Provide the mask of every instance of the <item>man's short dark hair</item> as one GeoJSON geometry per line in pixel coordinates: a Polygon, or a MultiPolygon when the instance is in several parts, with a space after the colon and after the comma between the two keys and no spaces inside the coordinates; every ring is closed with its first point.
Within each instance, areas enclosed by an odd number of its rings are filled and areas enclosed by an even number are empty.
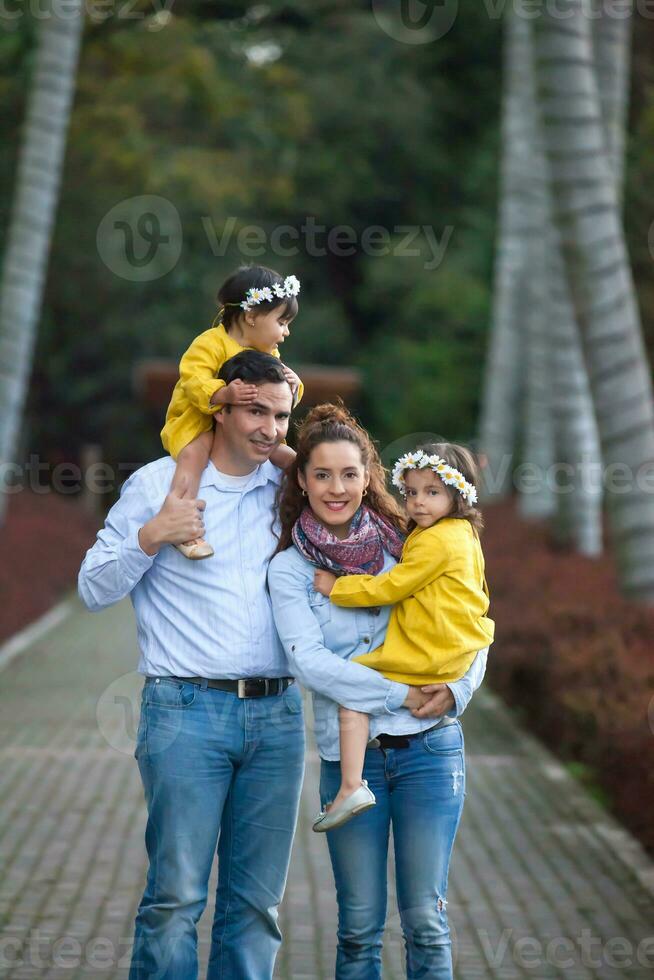
{"type": "Polygon", "coordinates": [[[269,354],[254,350],[244,350],[233,356],[224,363],[218,373],[218,378],[228,384],[237,379],[254,384],[267,382],[278,383],[286,381],[282,364],[279,358],[269,354]]]}

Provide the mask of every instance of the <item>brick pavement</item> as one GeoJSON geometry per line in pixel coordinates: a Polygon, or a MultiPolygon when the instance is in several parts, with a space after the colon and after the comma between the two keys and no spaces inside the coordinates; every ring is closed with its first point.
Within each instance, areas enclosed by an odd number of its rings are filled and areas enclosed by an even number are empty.
{"type": "MultiPolygon", "coordinates": [[[[133,752],[141,680],[134,672],[136,657],[132,609],[126,602],[93,617],[80,608],[0,673],[0,976],[13,980],[33,978],[126,978],[133,919],[144,881],[144,803],[133,752]]],[[[451,872],[449,907],[455,932],[458,980],[560,977],[654,980],[654,869],[635,842],[575,783],[541,745],[516,727],[506,710],[488,691],[479,692],[464,719],[468,758],[468,793],[451,872]]],[[[285,939],[278,962],[279,980],[317,980],[333,976],[336,908],[325,840],[310,831],[310,819],[316,809],[318,760],[313,749],[309,752],[301,818],[281,920],[285,939]]],[[[403,977],[399,920],[392,887],[384,959],[387,980],[403,977]]],[[[201,961],[206,964],[212,908],[211,903],[200,924],[201,961]]]]}

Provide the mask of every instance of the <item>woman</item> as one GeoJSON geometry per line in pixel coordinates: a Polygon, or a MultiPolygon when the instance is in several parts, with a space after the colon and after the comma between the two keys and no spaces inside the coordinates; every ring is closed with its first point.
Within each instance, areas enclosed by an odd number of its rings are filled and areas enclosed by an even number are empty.
{"type": "Polygon", "coordinates": [[[373,650],[383,642],[390,608],[350,609],[336,607],[313,588],[314,570],[320,566],[377,573],[390,569],[400,554],[403,516],[385,486],[383,467],[368,435],[341,406],[323,405],[311,410],[298,431],[297,458],[285,474],[280,503],[280,545],[268,571],[276,625],[295,675],[313,694],[316,739],[321,760],[321,803],[324,808],[336,795],[340,781],[338,722],[338,704],[371,715],[370,738],[363,775],[376,797],[376,806],[327,834],[339,908],[336,980],[371,980],[381,977],[381,950],[387,898],[386,872],[389,831],[393,826],[398,902],[407,951],[408,979],[452,980],[451,946],[446,909],[447,878],[451,851],[462,810],[465,784],[463,735],[457,718],[484,677],[487,651],[480,651],[465,677],[448,685],[430,685],[422,690],[388,680],[372,669],[349,661],[351,657],[373,650]]]}

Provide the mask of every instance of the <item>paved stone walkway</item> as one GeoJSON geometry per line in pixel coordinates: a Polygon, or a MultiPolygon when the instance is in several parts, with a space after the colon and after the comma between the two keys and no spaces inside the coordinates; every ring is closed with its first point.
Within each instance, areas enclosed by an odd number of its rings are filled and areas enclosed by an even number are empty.
{"type": "MultiPolygon", "coordinates": [[[[126,978],[134,911],[144,883],[144,803],[133,752],[141,681],[135,673],[136,655],[131,606],[125,602],[95,617],[79,609],[0,673],[0,976],[13,980],[32,978],[126,978]]],[[[455,931],[456,973],[458,980],[530,978],[622,978],[654,980],[654,871],[636,843],[579,788],[547,751],[514,725],[506,710],[490,693],[481,691],[464,718],[468,758],[468,794],[451,873],[449,908],[455,931]]],[[[309,753],[301,819],[282,916],[285,940],[278,963],[278,977],[290,980],[326,980],[334,975],[335,902],[325,840],[311,832],[309,821],[317,806],[317,756],[309,753]]],[[[393,896],[389,907],[384,977],[404,977],[399,919],[393,896]]],[[[206,962],[212,907],[204,914],[200,929],[202,962],[206,962]]]]}

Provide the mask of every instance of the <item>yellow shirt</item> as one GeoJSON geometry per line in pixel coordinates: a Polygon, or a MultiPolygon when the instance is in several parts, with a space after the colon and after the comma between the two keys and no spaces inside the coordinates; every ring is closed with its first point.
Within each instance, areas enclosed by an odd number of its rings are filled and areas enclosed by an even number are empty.
{"type": "Polygon", "coordinates": [[[372,652],[352,659],[378,670],[389,679],[412,685],[447,682],[461,679],[479,651],[491,643],[494,636],[494,622],[485,615],[490,604],[484,576],[484,560],[478,536],[467,519],[443,518],[430,528],[415,528],[405,542],[400,563],[386,573],[375,575],[351,575],[338,578],[329,598],[338,606],[365,607],[394,604],[384,644],[372,652]]]}
{"type": "MultiPolygon", "coordinates": [[[[225,382],[215,376],[226,361],[245,349],[229,335],[222,324],[207,330],[195,338],[180,361],[180,377],[173,391],[161,437],[164,449],[176,458],[181,450],[203,432],[211,430],[213,425],[213,416],[221,407],[211,404],[211,399],[215,392],[225,386],[225,382]]],[[[302,397],[303,389],[301,383],[296,396],[295,403],[302,397]]],[[[279,358],[279,351],[276,347],[272,353],[279,358]]]]}

